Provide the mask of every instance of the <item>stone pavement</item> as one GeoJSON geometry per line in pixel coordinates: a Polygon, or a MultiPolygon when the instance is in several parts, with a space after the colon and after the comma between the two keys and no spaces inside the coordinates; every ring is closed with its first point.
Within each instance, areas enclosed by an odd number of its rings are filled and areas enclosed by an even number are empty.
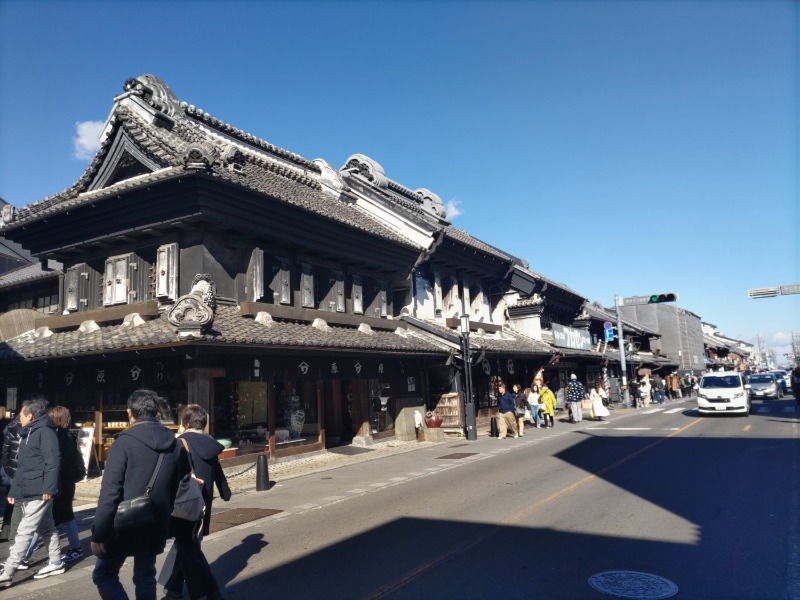
{"type": "MultiPolygon", "coordinates": [[[[365,448],[351,446],[272,461],[268,463],[269,479],[273,484],[294,478],[347,465],[360,463],[437,445],[431,442],[403,441],[391,440],[377,443],[365,448]]],[[[232,467],[225,470],[229,485],[233,493],[256,491],[256,462],[250,465],[232,467]]],[[[87,510],[94,507],[100,491],[101,477],[97,476],[77,484],[74,503],[75,510],[87,510]]],[[[447,438],[446,442],[451,442],[460,438],[447,438]]],[[[489,434],[487,429],[482,435],[489,434]]]]}

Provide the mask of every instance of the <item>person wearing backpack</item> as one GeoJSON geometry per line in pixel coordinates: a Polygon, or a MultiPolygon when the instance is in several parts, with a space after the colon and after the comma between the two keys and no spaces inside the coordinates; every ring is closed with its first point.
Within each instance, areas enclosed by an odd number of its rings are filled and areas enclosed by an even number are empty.
{"type": "Polygon", "coordinates": [[[200,546],[201,538],[209,533],[213,495],[215,484],[223,501],[230,501],[231,492],[218,458],[224,447],[205,432],[208,422],[208,413],[198,404],[188,404],[180,414],[179,437],[181,451],[181,473],[191,469],[202,484],[205,504],[205,511],[201,521],[196,523],[172,517],[170,527],[175,539],[173,550],[175,559],[171,569],[166,566],[158,580],[165,586],[165,598],[180,598],[185,583],[191,600],[195,600],[204,597],[208,600],[222,600],[221,592],[200,546]]]}

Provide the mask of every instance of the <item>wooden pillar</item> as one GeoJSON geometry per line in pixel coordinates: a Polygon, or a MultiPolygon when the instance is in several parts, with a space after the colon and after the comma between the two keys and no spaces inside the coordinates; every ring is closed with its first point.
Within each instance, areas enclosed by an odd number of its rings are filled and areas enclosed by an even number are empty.
{"type": "Polygon", "coordinates": [[[212,413],[211,398],[212,393],[211,380],[211,370],[207,368],[188,368],[187,389],[188,403],[199,405],[210,414],[212,413]]]}
{"type": "Polygon", "coordinates": [[[366,439],[371,437],[371,426],[369,420],[369,393],[367,380],[352,380],[352,404],[353,426],[356,437],[360,437],[366,439]]]}

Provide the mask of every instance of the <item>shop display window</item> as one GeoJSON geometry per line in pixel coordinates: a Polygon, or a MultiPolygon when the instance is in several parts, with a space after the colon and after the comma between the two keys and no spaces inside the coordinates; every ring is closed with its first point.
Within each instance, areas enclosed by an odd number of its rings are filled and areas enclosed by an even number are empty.
{"type": "Polygon", "coordinates": [[[388,382],[376,379],[371,379],[368,381],[370,402],[369,405],[371,430],[373,434],[383,433],[389,431],[393,431],[395,427],[395,400],[388,382]]]}
{"type": "Polygon", "coordinates": [[[319,442],[320,427],[319,416],[319,396],[317,382],[313,381],[293,381],[275,383],[276,411],[276,417],[275,436],[277,448],[292,445],[299,445],[314,444],[319,442]]]}

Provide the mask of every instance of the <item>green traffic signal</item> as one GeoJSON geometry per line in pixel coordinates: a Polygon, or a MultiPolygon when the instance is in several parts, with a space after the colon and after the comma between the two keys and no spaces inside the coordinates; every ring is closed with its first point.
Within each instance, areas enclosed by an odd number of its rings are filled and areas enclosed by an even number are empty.
{"type": "Polygon", "coordinates": [[[658,303],[670,302],[674,302],[678,300],[678,295],[675,293],[667,293],[665,294],[654,294],[649,296],[649,303],[653,304],[658,303]]]}

